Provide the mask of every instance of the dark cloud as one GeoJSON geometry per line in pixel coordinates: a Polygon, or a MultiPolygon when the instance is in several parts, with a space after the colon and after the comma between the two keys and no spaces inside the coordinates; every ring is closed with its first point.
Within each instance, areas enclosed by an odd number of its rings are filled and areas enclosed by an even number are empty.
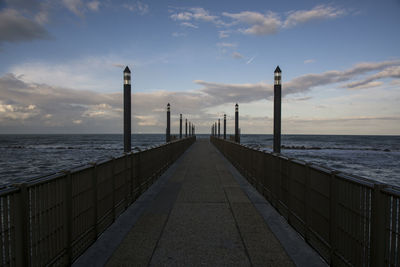
{"type": "Polygon", "coordinates": [[[41,4],[39,1],[33,0],[5,0],[5,4],[6,3],[8,7],[17,9],[19,10],[23,10],[32,12],[36,11],[40,8],[41,4]]]}
{"type": "Polygon", "coordinates": [[[22,15],[17,11],[13,9],[5,9],[0,12],[0,44],[6,42],[20,42],[29,41],[37,39],[47,39],[51,37],[45,28],[33,20],[27,18],[22,15]]]}

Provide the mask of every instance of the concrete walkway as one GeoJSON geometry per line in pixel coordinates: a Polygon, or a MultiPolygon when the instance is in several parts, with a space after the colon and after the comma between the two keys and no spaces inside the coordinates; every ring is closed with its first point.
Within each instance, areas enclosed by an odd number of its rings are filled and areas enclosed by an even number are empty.
{"type": "MultiPolygon", "coordinates": [[[[128,211],[121,216],[123,221],[122,226],[112,226],[111,233],[106,233],[74,265],[83,266],[204,266],[285,266],[302,265],[301,255],[295,255],[296,246],[301,246],[298,251],[306,257],[305,266],[320,266],[324,265],[317,255],[300,239],[292,234],[285,235],[298,240],[293,243],[290,239],[285,249],[265,221],[265,217],[248,197],[249,193],[244,191],[232,172],[232,167],[206,139],[200,139],[188,150],[170,172],[168,177],[157,187],[159,192],[151,194],[147,199],[145,208],[140,208],[140,199],[135,211],[128,211]],[[293,260],[289,257],[287,251],[296,256],[293,260]],[[103,255],[102,251],[111,252],[109,256],[103,255]],[[117,242],[113,249],[112,242],[117,242]],[[125,232],[120,228],[127,228],[125,232]]],[[[280,228],[280,222],[271,228],[280,228]]]]}

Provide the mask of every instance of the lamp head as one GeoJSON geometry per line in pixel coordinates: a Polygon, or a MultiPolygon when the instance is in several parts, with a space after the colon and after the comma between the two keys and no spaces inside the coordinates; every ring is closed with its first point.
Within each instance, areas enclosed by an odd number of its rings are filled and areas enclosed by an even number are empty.
{"type": "Polygon", "coordinates": [[[131,72],[129,68],[128,67],[127,65],[124,71],[124,84],[126,84],[130,85],[131,83],[131,72]]]}

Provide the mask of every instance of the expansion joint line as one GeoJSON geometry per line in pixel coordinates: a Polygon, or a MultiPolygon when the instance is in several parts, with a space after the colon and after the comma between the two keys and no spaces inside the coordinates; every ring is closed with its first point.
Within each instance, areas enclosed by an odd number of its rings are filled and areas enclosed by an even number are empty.
{"type": "MultiPolygon", "coordinates": [[[[165,229],[166,226],[169,220],[170,216],[171,213],[176,204],[177,200],[178,199],[176,199],[174,204],[171,206],[166,219],[161,230],[158,238],[151,255],[150,258],[149,262],[148,262],[147,266],[150,266],[151,261],[158,246],[165,229]]],[[[184,173],[184,177],[186,177],[186,174],[188,170],[188,167],[186,167],[184,173]]],[[[177,198],[178,197],[180,190],[180,188],[177,194],[177,198]]],[[[184,154],[180,155],[183,156],[183,155],[184,154]]]]}
{"type": "MultiPolygon", "coordinates": [[[[250,262],[250,266],[254,266],[251,260],[251,258],[241,232],[236,218],[230,202],[226,192],[225,189],[226,188],[223,188],[224,194],[229,206],[229,208],[232,214],[233,220],[234,218],[235,225],[239,234],[241,240],[244,247],[245,253],[248,258],[249,262],[250,262]]],[[[220,181],[221,181],[221,177],[219,172],[220,171],[216,170],[220,181]]]]}

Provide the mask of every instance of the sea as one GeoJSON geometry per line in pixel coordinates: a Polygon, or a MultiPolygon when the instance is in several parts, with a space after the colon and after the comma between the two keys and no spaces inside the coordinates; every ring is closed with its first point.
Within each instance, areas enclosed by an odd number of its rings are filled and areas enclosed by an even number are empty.
{"type": "MultiPolygon", "coordinates": [[[[0,135],[0,186],[3,187],[15,183],[21,182],[60,171],[70,169],[90,163],[120,155],[123,151],[123,136],[119,134],[107,134],[29,135],[0,135]]],[[[363,136],[341,135],[282,135],[282,155],[308,162],[331,169],[354,175],[360,176],[393,185],[400,186],[400,136],[363,136]]],[[[132,146],[134,152],[157,146],[165,142],[165,134],[132,134],[132,146]]],[[[273,135],[245,135],[241,135],[241,144],[257,149],[272,151],[273,135]]],[[[208,138],[209,134],[200,135],[197,138],[208,138]]]]}

